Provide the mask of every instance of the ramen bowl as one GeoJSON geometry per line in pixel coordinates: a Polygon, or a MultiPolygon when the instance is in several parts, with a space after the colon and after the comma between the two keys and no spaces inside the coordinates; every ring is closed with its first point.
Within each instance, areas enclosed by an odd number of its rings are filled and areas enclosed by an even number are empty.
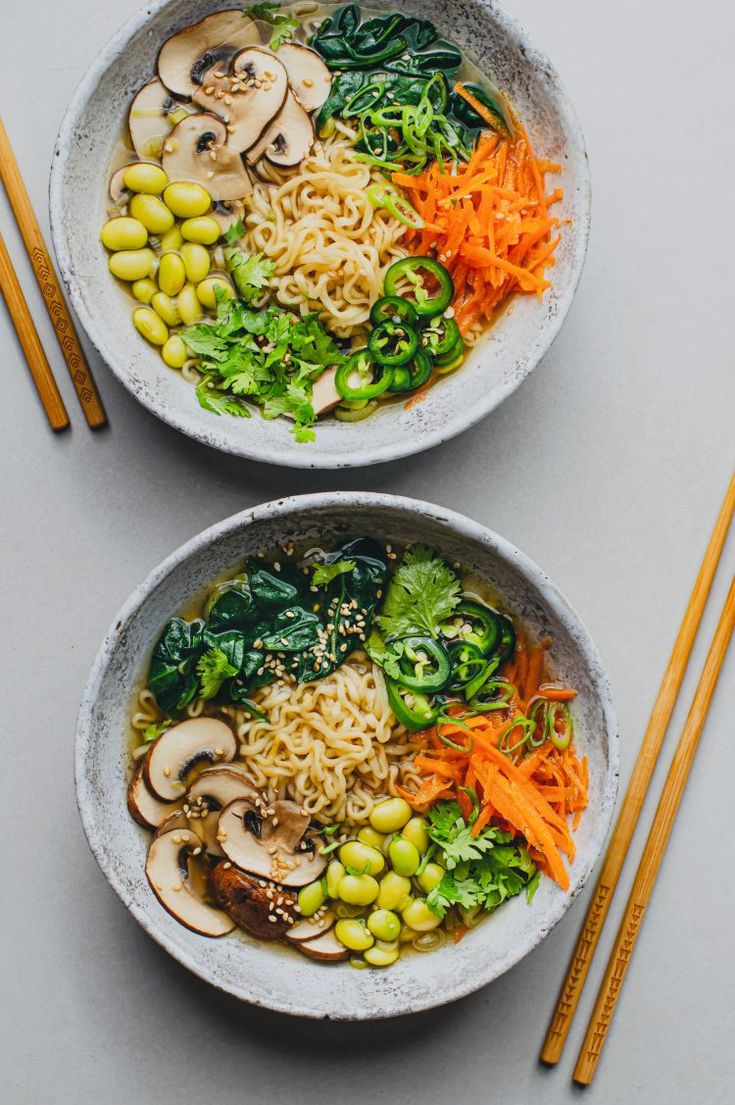
{"type": "Polygon", "coordinates": [[[590,212],[590,183],[584,140],[572,108],[551,63],[535,49],[520,26],[489,0],[458,0],[450,6],[439,0],[372,0],[368,7],[414,12],[433,21],[514,102],[539,155],[562,164],[561,174],[553,180],[565,193],[553,212],[564,221],[551,284],[541,303],[534,295],[515,296],[458,371],[440,378],[418,402],[381,404],[372,416],[359,424],[328,418],[317,426],[317,441],[299,444],[289,433],[289,421],[216,415],[200,407],[191,385],[133,331],[130,299],[107,271],[107,257],[98,237],[109,203],[104,183],[133,94],[154,74],[158,49],[170,34],[227,5],[221,0],[152,0],[97,56],[77,89],[63,121],[54,153],[50,186],[51,227],[59,265],[72,304],[89,339],[123,385],[154,415],[196,440],[229,453],[281,465],[317,468],[339,468],[388,461],[425,450],[460,433],[492,411],[538,364],[561,327],[575,293],[586,253],[590,212]]]}
{"type": "Polygon", "coordinates": [[[541,569],[501,537],[465,517],[423,502],[378,494],[332,493],[282,499],[238,514],[206,530],[172,554],[134,592],[117,617],[97,656],[84,694],[77,731],[75,759],[77,799],[88,842],[105,876],[137,921],[172,956],[208,983],[245,1001],[285,1013],[312,1017],[361,1020],[415,1012],[460,998],[497,978],[529,953],[559,921],[582,888],[600,854],[613,815],[618,773],[618,736],[607,678],[594,646],[580,619],[541,569]],[[522,896],[505,903],[456,944],[449,943],[430,954],[408,954],[388,970],[354,970],[347,964],[325,964],[304,958],[295,950],[257,941],[239,931],[215,940],[188,931],[157,902],[145,878],[147,835],[130,817],[126,806],[131,708],[153,646],[166,622],[214,580],[237,569],[245,556],[289,542],[326,545],[362,533],[394,543],[424,542],[491,583],[510,615],[518,617],[535,637],[552,637],[555,677],[576,688],[575,725],[577,749],[589,762],[589,804],[574,835],[578,853],[570,868],[571,887],[568,893],[544,877],[530,906],[522,896]]]}

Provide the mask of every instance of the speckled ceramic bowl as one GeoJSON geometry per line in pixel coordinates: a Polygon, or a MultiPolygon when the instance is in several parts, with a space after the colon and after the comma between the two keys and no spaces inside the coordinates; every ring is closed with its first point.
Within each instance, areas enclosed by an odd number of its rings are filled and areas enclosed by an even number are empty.
{"type": "Polygon", "coordinates": [[[413,10],[433,20],[510,96],[526,124],[539,154],[561,162],[564,200],[554,211],[572,223],[564,228],[553,276],[553,288],[540,304],[534,297],[518,297],[459,371],[439,381],[422,402],[406,412],[401,404],[388,404],[358,426],[329,419],[319,427],[317,443],[296,444],[284,420],[220,418],[199,408],[193,388],[132,330],[130,299],[109,275],[97,232],[105,219],[107,169],[131,96],[154,72],[158,47],[171,33],[228,4],[223,0],[153,0],[99,53],[76,92],[63,121],[54,155],[50,191],[52,234],[61,271],[72,302],[87,335],[121,382],[154,414],[198,441],[240,456],[289,466],[331,468],[372,464],[413,454],[453,437],[492,411],[535,368],[558,332],[574,297],[586,252],[590,213],[589,173],[583,137],[570,104],[550,62],[532,46],[521,27],[489,0],[371,0],[371,7],[413,10]]]}
{"type": "Polygon", "coordinates": [[[599,657],[578,616],[540,569],[504,539],[465,517],[422,502],[378,494],[333,493],[282,499],[231,517],[199,535],[166,559],[130,597],[101,647],[83,697],[76,743],[76,784],[79,809],[90,846],[111,885],[145,930],[175,958],[206,981],[239,998],[286,1013],[322,1018],[367,1019],[415,1012],[459,998],[494,980],[530,952],[559,920],[583,886],[600,853],[612,818],[618,778],[618,737],[608,682],[599,657]],[[406,956],[387,971],[357,970],[309,961],[293,950],[261,944],[239,932],[214,941],[188,931],[166,912],[149,889],[144,872],[148,835],[133,822],[126,809],[129,712],[150,652],[165,622],[218,575],[236,569],[245,555],[292,540],[314,544],[363,533],[394,542],[424,541],[436,547],[451,561],[458,559],[492,583],[509,607],[540,637],[552,635],[555,674],[579,690],[574,709],[578,747],[590,760],[590,801],[576,834],[577,856],[571,868],[571,891],[564,894],[550,879],[543,879],[530,907],[523,897],[515,898],[481,923],[458,945],[451,944],[431,954],[406,956]]]}

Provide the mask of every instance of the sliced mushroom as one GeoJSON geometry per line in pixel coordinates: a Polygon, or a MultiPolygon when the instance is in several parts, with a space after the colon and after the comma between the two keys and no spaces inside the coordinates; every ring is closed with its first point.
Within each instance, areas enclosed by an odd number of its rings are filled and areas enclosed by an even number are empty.
{"type": "Polygon", "coordinates": [[[181,105],[171,97],[170,93],[159,80],[154,79],[142,87],[135,97],[129,110],[128,123],[132,144],[138,157],[143,160],[160,157],[164,140],[173,125],[169,116],[181,109],[181,105]]]}
{"type": "Polygon", "coordinates": [[[227,71],[232,58],[241,50],[260,41],[260,34],[254,21],[241,10],[231,9],[214,13],[171,37],[163,45],[158,56],[158,71],[160,79],[169,90],[181,96],[190,97],[201,87],[203,80],[212,70],[227,71]]]}
{"type": "Polygon", "coordinates": [[[228,131],[222,120],[209,113],[198,113],[189,116],[178,124],[163,142],[162,165],[170,180],[194,181],[203,185],[215,201],[238,201],[253,191],[252,180],[238,152],[227,146],[228,131]]]}
{"type": "Polygon", "coordinates": [[[143,770],[146,783],[155,796],[164,801],[174,801],[182,798],[186,789],[186,776],[191,767],[204,760],[212,762],[225,762],[233,759],[237,750],[236,740],[231,728],[222,721],[209,717],[200,717],[186,720],[165,731],[153,744],[143,763],[143,770]]]}
{"type": "Polygon", "coordinates": [[[217,865],[210,873],[208,886],[210,895],[229,915],[236,924],[254,936],[263,939],[278,939],[284,936],[290,927],[287,917],[293,917],[296,900],[295,894],[272,883],[267,884],[225,862],[217,865]]]}
{"type": "Polygon", "coordinates": [[[345,960],[351,955],[350,951],[338,941],[332,930],[328,931],[314,940],[300,943],[296,945],[302,953],[313,959],[325,962],[337,962],[345,960]]]}
{"type": "Polygon", "coordinates": [[[320,56],[313,50],[305,46],[294,43],[286,43],[278,48],[276,55],[286,69],[291,89],[307,112],[314,111],[321,107],[329,96],[332,82],[332,77],[329,70],[320,56]]]}
{"type": "Polygon", "coordinates": [[[326,934],[334,925],[336,921],[336,914],[328,909],[317,922],[312,918],[303,918],[288,929],[285,936],[288,943],[301,944],[313,941],[326,934]]]}
{"type": "Polygon", "coordinates": [[[293,94],[289,91],[282,109],[277,116],[266,129],[257,143],[248,150],[246,155],[248,163],[254,166],[264,155],[272,164],[282,167],[293,167],[298,165],[310,151],[314,142],[314,132],[312,120],[293,94]]]}
{"type": "Polygon", "coordinates": [[[245,211],[244,205],[238,201],[231,201],[227,202],[216,202],[212,211],[208,214],[219,223],[222,235],[225,235],[229,229],[244,217],[245,211]]]}
{"type": "Polygon", "coordinates": [[[142,826],[149,829],[155,829],[162,825],[176,810],[177,802],[162,801],[153,795],[145,782],[142,765],[137,768],[132,777],[128,788],[127,799],[128,810],[133,818],[142,826]]]}
{"type": "Polygon", "coordinates": [[[216,937],[225,935],[235,929],[235,923],[227,914],[208,905],[195,889],[184,861],[186,853],[202,847],[198,836],[189,829],[176,828],[156,835],[151,843],[146,863],[146,875],[153,891],[166,910],[188,928],[202,935],[216,937]]]}
{"type": "Polygon", "coordinates": [[[155,835],[159,835],[177,829],[187,830],[191,829],[187,816],[183,809],[178,809],[169,815],[159,827],[155,835]]]}
{"type": "Polygon", "coordinates": [[[117,207],[122,207],[128,202],[132,195],[131,191],[127,187],[124,182],[124,176],[128,166],[124,166],[115,172],[110,179],[109,188],[109,194],[112,201],[117,207]]]}
{"type": "MultiPolygon", "coordinates": [[[[243,870],[286,886],[301,887],[317,879],[326,867],[326,859],[318,853],[316,839],[307,832],[303,832],[296,846],[292,847],[294,828],[292,822],[282,826],[259,812],[248,799],[238,799],[226,807],[220,815],[217,839],[228,859],[243,870]]],[[[273,818],[277,819],[275,806],[292,803],[275,803],[273,818]]]]}
{"type": "Polygon", "coordinates": [[[288,80],[285,68],[271,52],[253,47],[237,54],[233,60],[230,72],[222,77],[210,76],[207,83],[194,93],[193,99],[200,107],[221,117],[227,126],[229,147],[239,152],[249,149],[258,139],[270,122],[276,117],[283,106],[288,92],[288,80]]]}
{"type": "Polygon", "coordinates": [[[312,405],[316,415],[319,416],[331,410],[341,402],[343,398],[337,389],[335,383],[336,367],[332,367],[323,372],[313,384],[312,395],[312,405]]]}
{"type": "Polygon", "coordinates": [[[201,838],[209,855],[220,856],[224,854],[217,838],[220,810],[239,798],[248,798],[254,806],[259,796],[249,783],[242,768],[233,765],[212,766],[203,770],[189,789],[186,799],[187,811],[192,820],[191,826],[201,838]]]}

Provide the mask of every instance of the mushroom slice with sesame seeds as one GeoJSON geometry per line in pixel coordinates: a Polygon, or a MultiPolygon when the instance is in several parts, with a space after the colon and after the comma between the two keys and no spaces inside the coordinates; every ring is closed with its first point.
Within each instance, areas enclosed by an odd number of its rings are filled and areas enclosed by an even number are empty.
{"type": "Polygon", "coordinates": [[[221,77],[212,76],[208,85],[194,92],[194,102],[205,111],[214,113],[222,118],[227,127],[229,145],[233,150],[241,152],[250,148],[280,111],[286,99],[289,87],[285,68],[271,52],[255,47],[242,51],[233,59],[230,72],[221,77]]]}
{"type": "Polygon", "coordinates": [[[150,886],[163,907],[185,926],[195,932],[205,936],[218,937],[225,935],[235,929],[235,922],[225,913],[207,904],[195,888],[185,861],[186,856],[202,846],[197,835],[189,829],[173,828],[156,835],[150,845],[145,870],[150,886]]]}
{"type": "Polygon", "coordinates": [[[195,765],[205,760],[215,763],[227,762],[233,759],[237,750],[237,742],[230,727],[218,719],[203,716],[186,720],[165,731],[154,743],[143,762],[144,777],[147,785],[154,795],[165,802],[181,800],[186,790],[186,777],[189,770],[195,765]]]}
{"type": "Polygon", "coordinates": [[[285,935],[287,942],[295,944],[303,944],[315,940],[329,932],[336,922],[337,918],[335,913],[331,909],[327,909],[319,919],[311,918],[303,918],[290,927],[285,935]]]}
{"type": "Polygon", "coordinates": [[[223,861],[214,867],[209,876],[208,890],[213,900],[225,910],[236,924],[255,937],[274,940],[282,938],[289,929],[296,905],[296,897],[294,893],[258,878],[223,861]]]}
{"type": "Polygon", "coordinates": [[[320,56],[313,50],[303,45],[290,42],[282,45],[278,48],[276,55],[286,69],[291,89],[304,109],[310,113],[318,109],[324,104],[330,93],[332,78],[329,70],[320,56]]]}
{"type": "Polygon", "coordinates": [[[156,829],[164,823],[180,806],[180,800],[168,801],[162,801],[153,794],[147,785],[144,777],[142,764],[135,771],[128,786],[127,799],[128,810],[135,821],[145,828],[156,829]]]}
{"type": "Polygon", "coordinates": [[[314,129],[310,117],[293,94],[289,91],[282,109],[255,144],[247,152],[246,157],[249,164],[254,165],[263,157],[273,164],[280,167],[295,167],[309,154],[314,142],[314,129]]]}
{"type": "Polygon", "coordinates": [[[351,954],[350,950],[340,943],[332,930],[320,934],[316,939],[294,944],[302,953],[310,958],[324,962],[337,962],[347,960],[351,954]]]}
{"type": "Polygon", "coordinates": [[[165,140],[162,155],[162,166],[170,181],[191,181],[201,184],[216,203],[238,201],[251,194],[253,183],[239,153],[228,145],[228,132],[225,124],[219,117],[207,112],[201,112],[189,116],[178,124],[165,140]]]}
{"type": "Polygon", "coordinates": [[[243,769],[233,764],[227,764],[206,768],[198,776],[187,792],[187,805],[193,809],[200,808],[201,814],[193,819],[192,827],[197,831],[210,855],[220,856],[224,854],[217,838],[219,815],[222,808],[239,798],[248,799],[254,808],[258,795],[248,781],[243,769]]]}
{"type": "Polygon", "coordinates": [[[269,809],[272,813],[255,809],[248,799],[237,799],[222,810],[219,820],[217,838],[225,855],[235,865],[245,871],[288,887],[301,887],[317,879],[326,867],[326,859],[317,852],[317,840],[307,831],[308,817],[301,817],[300,824],[304,826],[298,841],[294,844],[294,825],[289,817],[281,824],[276,809],[283,815],[283,806],[293,803],[276,802],[269,809]]]}
{"type": "Polygon", "coordinates": [[[260,34],[255,22],[240,9],[232,9],[214,13],[168,38],[159,51],[157,64],[159,77],[165,86],[177,95],[191,98],[214,71],[227,70],[232,58],[243,48],[260,43],[260,34]]]}
{"type": "Polygon", "coordinates": [[[166,87],[158,80],[154,79],[142,87],[133,99],[128,116],[128,124],[132,145],[139,159],[144,160],[157,159],[161,157],[164,140],[171,130],[178,112],[187,112],[186,108],[172,97],[166,87]]]}

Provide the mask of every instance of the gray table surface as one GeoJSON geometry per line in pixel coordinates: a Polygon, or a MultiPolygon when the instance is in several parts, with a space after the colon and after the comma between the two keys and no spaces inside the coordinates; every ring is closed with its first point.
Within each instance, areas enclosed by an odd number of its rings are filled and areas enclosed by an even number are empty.
{"type": "MultiPolygon", "coordinates": [[[[249,1101],[378,1103],[574,1101],[570,1072],[594,993],[589,985],[565,1060],[551,1072],[535,1060],[585,906],[584,896],[538,950],[495,984],[449,1007],[412,1018],[360,1026],[301,1023],[244,1006],[211,992],[150,941],[110,890],[87,849],[75,807],[71,767],[73,733],[81,689],[102,636],[128,592],[174,547],[221,517],[285,493],[337,488],[379,489],[437,501],[465,512],[509,537],[548,571],[584,617],[609,667],[621,723],[623,780],[627,780],[656,688],[733,462],[733,278],[731,45],[735,29],[732,5],[723,0],[696,9],[680,0],[594,4],[580,0],[514,0],[512,7],[564,77],[587,135],[593,172],[593,234],[583,283],[562,335],[540,369],[484,424],[436,451],[398,464],[335,474],[296,473],[226,458],[191,442],[146,414],[93,357],[111,428],[93,436],[82,422],[3,196],[0,218],[74,421],[74,432],[55,438],[47,429],[7,316],[0,308],[3,390],[1,503],[3,614],[2,652],[5,846],[0,1099],[7,1105],[112,1105],[249,1101]]],[[[735,655],[730,655],[594,1088],[587,1095],[600,1102],[723,1104],[734,1100],[732,920],[735,900],[728,820],[732,815],[735,655]]],[[[2,5],[3,114],[44,227],[48,165],[63,107],[94,53],[137,6],[137,0],[38,0],[2,5]]],[[[672,729],[676,738],[735,560],[731,539],[672,729]]],[[[631,856],[611,915],[618,918],[636,865],[631,856]]],[[[674,741],[670,741],[655,777],[661,786],[674,741]]],[[[598,981],[606,958],[601,954],[590,979],[598,981]]]]}

